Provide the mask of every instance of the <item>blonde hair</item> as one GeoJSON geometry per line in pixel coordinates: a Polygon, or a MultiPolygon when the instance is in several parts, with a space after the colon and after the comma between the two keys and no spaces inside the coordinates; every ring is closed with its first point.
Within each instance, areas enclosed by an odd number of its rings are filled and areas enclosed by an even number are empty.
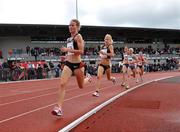
{"type": "Polygon", "coordinates": [[[81,25],[80,26],[80,21],[77,19],[72,19],[71,22],[75,22],[77,27],[78,27],[78,31],[80,31],[81,25]]]}
{"type": "Polygon", "coordinates": [[[129,48],[129,52],[130,51],[134,52],[134,49],[133,48],[129,48]]]}
{"type": "Polygon", "coordinates": [[[113,44],[113,40],[111,35],[110,34],[106,34],[105,37],[105,38],[109,38],[110,40],[110,44],[113,44]]]}

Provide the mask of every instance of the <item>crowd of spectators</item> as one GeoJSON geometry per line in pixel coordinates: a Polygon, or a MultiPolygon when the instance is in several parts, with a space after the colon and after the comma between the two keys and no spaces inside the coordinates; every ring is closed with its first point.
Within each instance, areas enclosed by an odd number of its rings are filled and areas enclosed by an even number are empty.
{"type": "MultiPolygon", "coordinates": [[[[0,61],[0,81],[9,81],[26,80],[37,79],[52,78],[59,77],[64,65],[64,62],[47,62],[43,61],[23,62],[16,62],[8,63],[6,59],[2,64],[0,61]]],[[[166,62],[162,63],[158,62],[154,63],[149,63],[146,65],[145,66],[145,71],[147,72],[166,71],[170,70],[174,70],[178,69],[178,65],[179,63],[177,59],[173,58],[169,59],[167,59],[166,62]]],[[[91,65],[87,65],[87,67],[86,72],[90,73],[92,75],[97,75],[97,65],[95,64],[91,65]]],[[[120,73],[122,67],[118,64],[112,64],[112,72],[115,73],[120,73]]]]}
{"type": "MultiPolygon", "coordinates": [[[[150,55],[154,54],[158,55],[165,54],[179,54],[180,56],[180,47],[175,47],[177,48],[166,46],[162,49],[153,49],[152,46],[149,46],[144,48],[142,47],[134,48],[134,53],[137,54],[141,51],[142,52],[145,54],[149,54],[150,55]]],[[[28,53],[32,55],[33,56],[57,56],[64,55],[60,50],[58,47],[46,48],[34,47],[36,48],[31,48],[28,53]]],[[[84,54],[85,55],[98,55],[99,49],[100,51],[100,46],[96,48],[94,47],[85,47],[84,54]]],[[[124,47],[114,47],[114,51],[116,55],[121,55],[123,52],[124,47]]]]}
{"type": "MultiPolygon", "coordinates": [[[[14,81],[19,80],[39,79],[55,77],[59,77],[60,73],[62,69],[62,65],[59,61],[59,63],[40,61],[39,63],[36,58],[39,56],[60,56],[64,55],[60,50],[58,47],[48,48],[33,47],[35,48],[28,46],[26,48],[26,54],[30,56],[35,56],[35,61],[30,62],[14,62],[10,63],[5,59],[4,58],[4,62],[0,62],[0,81],[6,81],[10,80],[14,81]]],[[[163,62],[150,63],[144,67],[147,72],[149,72],[164,71],[178,69],[178,62],[176,59],[172,58],[168,58],[165,62],[161,63],[163,62]]],[[[134,52],[137,53],[142,52],[145,54],[154,54],[158,55],[165,54],[180,54],[180,48],[173,48],[168,45],[165,45],[163,49],[159,50],[160,49],[154,49],[150,46],[149,46],[145,48],[141,47],[137,48],[134,48],[134,52]]],[[[91,55],[93,56],[98,55],[98,51],[100,50],[100,46],[96,48],[92,47],[85,47],[85,51],[84,54],[88,56],[91,55]]],[[[97,75],[97,65],[87,65],[87,72],[93,75],[97,75]]],[[[113,73],[117,73],[121,72],[121,68],[118,64],[114,64],[113,66],[112,64],[112,71],[113,73]]],[[[122,55],[123,51],[123,48],[118,47],[114,47],[115,54],[118,55],[122,55]]],[[[22,49],[15,52],[15,51],[13,52],[20,54],[22,51],[23,53],[22,49]]],[[[0,54],[1,56],[1,51],[0,54]]]]}
{"type": "Polygon", "coordinates": [[[14,62],[16,61],[11,62],[7,62],[7,60],[5,60],[2,64],[0,61],[0,81],[9,81],[26,80],[38,79],[51,78],[58,77],[60,76],[60,72],[62,69],[61,64],[60,62],[56,63],[51,62],[39,61],[19,62],[14,62]]]}
{"type": "MultiPolygon", "coordinates": [[[[144,66],[146,72],[151,72],[164,71],[177,70],[179,67],[179,61],[177,59],[171,58],[169,59],[167,59],[166,62],[162,63],[159,62],[155,63],[149,63],[144,66]]],[[[92,75],[97,75],[97,65],[89,65],[87,68],[87,72],[91,74],[92,75]]],[[[113,64],[112,67],[112,73],[118,73],[122,72],[121,67],[122,69],[122,65],[117,64],[113,64]]]]}
{"type": "Polygon", "coordinates": [[[168,60],[167,58],[165,63],[150,63],[148,64],[146,70],[147,68],[147,72],[152,72],[161,71],[165,71],[178,69],[179,65],[179,61],[177,59],[173,58],[169,58],[168,60]]]}
{"type": "MultiPolygon", "coordinates": [[[[34,56],[36,61],[37,59],[37,57],[40,56],[62,56],[65,54],[61,52],[59,47],[31,47],[27,45],[26,47],[26,51],[22,49],[12,49],[12,51],[9,51],[9,55],[12,56],[20,55],[25,54],[29,56],[34,56]]],[[[158,55],[167,54],[180,55],[180,47],[170,47],[169,45],[165,45],[164,48],[158,49],[160,48],[153,49],[151,45],[150,45],[146,47],[134,47],[134,53],[137,54],[141,51],[142,52],[145,54],[150,55],[158,55]]],[[[100,51],[100,46],[96,47],[85,47],[84,54],[86,56],[94,56],[98,55],[99,49],[100,51]]],[[[115,55],[122,55],[124,47],[116,47],[115,45],[114,49],[115,55]]],[[[0,59],[2,56],[2,54],[0,50],[0,59]]]]}

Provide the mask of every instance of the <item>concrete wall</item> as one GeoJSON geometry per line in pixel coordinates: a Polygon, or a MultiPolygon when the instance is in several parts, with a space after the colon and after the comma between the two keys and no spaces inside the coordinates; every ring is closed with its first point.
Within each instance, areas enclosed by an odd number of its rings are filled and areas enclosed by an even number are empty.
{"type": "Polygon", "coordinates": [[[8,53],[8,50],[11,49],[21,49],[21,48],[25,49],[25,46],[29,44],[30,44],[30,37],[0,37],[0,48],[3,52],[3,56],[6,57],[8,53]]]}
{"type": "MultiPolygon", "coordinates": [[[[26,47],[28,44],[31,48],[38,47],[62,47],[60,46],[65,45],[65,42],[60,42],[54,43],[48,42],[50,43],[40,42],[34,42],[36,41],[31,42],[31,38],[27,36],[22,36],[20,37],[0,37],[0,51],[1,49],[3,53],[3,57],[7,57],[8,53],[8,50],[13,49],[23,49],[24,53],[26,51],[26,47]]],[[[164,44],[163,43],[155,44],[132,44],[134,43],[128,44],[120,43],[115,42],[114,45],[116,47],[122,47],[126,46],[134,48],[139,47],[146,47],[150,45],[155,49],[159,48],[160,49],[164,48],[164,44]]],[[[103,41],[99,42],[85,42],[85,46],[88,47],[96,47],[96,48],[100,45],[104,43],[103,41]]],[[[180,44],[167,44],[171,47],[180,47],[180,44]]]]}
{"type": "Polygon", "coordinates": [[[45,43],[33,42],[32,44],[31,39],[30,37],[0,37],[0,51],[1,49],[3,53],[3,57],[7,57],[8,55],[8,51],[11,49],[23,49],[24,53],[26,51],[26,47],[28,44],[31,48],[38,47],[61,47],[62,45],[62,43],[45,43]]]}

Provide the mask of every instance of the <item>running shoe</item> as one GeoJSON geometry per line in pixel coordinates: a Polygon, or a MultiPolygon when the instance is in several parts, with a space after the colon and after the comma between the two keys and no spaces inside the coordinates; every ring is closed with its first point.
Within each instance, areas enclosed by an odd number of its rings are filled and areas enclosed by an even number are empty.
{"type": "Polygon", "coordinates": [[[92,95],[96,97],[99,97],[100,96],[99,91],[98,93],[97,91],[92,94],[92,95]]]}
{"type": "Polygon", "coordinates": [[[137,79],[136,82],[137,84],[139,81],[139,79],[137,79]]]}
{"type": "Polygon", "coordinates": [[[129,85],[126,85],[125,88],[128,89],[129,89],[129,85]]]}
{"type": "Polygon", "coordinates": [[[122,82],[121,85],[122,86],[124,87],[126,85],[125,82],[122,82]]]}
{"type": "Polygon", "coordinates": [[[92,80],[92,76],[88,73],[86,74],[86,78],[88,78],[88,82],[90,82],[91,84],[92,80]]]}
{"type": "Polygon", "coordinates": [[[62,112],[61,108],[56,106],[57,107],[54,107],[53,111],[51,113],[56,116],[62,116],[62,112]]]}
{"type": "Polygon", "coordinates": [[[115,77],[111,77],[113,78],[111,79],[114,85],[116,84],[116,78],[115,77]]]}

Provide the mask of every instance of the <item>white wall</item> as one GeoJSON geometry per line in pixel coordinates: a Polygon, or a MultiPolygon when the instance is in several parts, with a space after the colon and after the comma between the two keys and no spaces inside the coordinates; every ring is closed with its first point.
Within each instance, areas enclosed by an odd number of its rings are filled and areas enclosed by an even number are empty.
{"type": "Polygon", "coordinates": [[[63,45],[59,43],[53,43],[55,44],[51,43],[31,43],[31,38],[29,37],[0,37],[0,49],[1,49],[3,53],[3,57],[7,57],[8,53],[8,50],[11,49],[24,49],[22,50],[26,51],[26,47],[28,44],[31,48],[38,47],[60,47],[63,45]]]}
{"type": "Polygon", "coordinates": [[[11,49],[16,49],[14,48],[21,49],[21,48],[25,49],[25,46],[29,44],[30,44],[30,37],[0,37],[0,49],[2,50],[4,58],[5,57],[6,57],[8,53],[8,50],[11,49]]]}
{"type": "Polygon", "coordinates": [[[180,48],[180,44],[166,44],[169,45],[171,47],[180,48]]]}
{"type": "MultiPolygon", "coordinates": [[[[145,48],[151,45],[152,48],[155,49],[159,48],[160,49],[164,48],[164,44],[161,43],[157,44],[143,43],[144,44],[140,43],[141,44],[135,43],[137,44],[132,43],[128,43],[124,44],[126,43],[121,43],[115,42],[114,45],[114,47],[123,47],[128,46],[130,48],[136,48],[141,47],[145,48]]],[[[87,41],[86,46],[87,47],[93,47],[91,46],[96,47],[97,47],[102,44],[104,43],[102,42],[100,43],[96,42],[92,43],[94,42],[88,43],[87,41]]]]}
{"type": "MultiPolygon", "coordinates": [[[[23,37],[23,36],[19,37],[0,37],[0,49],[1,49],[3,53],[3,57],[7,57],[9,48],[10,49],[21,49],[21,47],[24,51],[26,50],[26,46],[28,45],[32,48],[37,47],[62,47],[60,46],[65,45],[65,42],[53,43],[41,43],[35,42],[31,43],[31,38],[27,36],[23,37]]],[[[164,48],[164,44],[161,43],[157,44],[129,44],[119,43],[115,42],[114,45],[116,47],[122,47],[126,46],[134,48],[137,47],[146,47],[150,45],[155,49],[157,48],[161,49],[164,48]]],[[[97,42],[85,42],[85,46],[88,47],[96,47],[96,48],[100,45],[104,43],[103,40],[101,43],[97,42]]],[[[180,47],[180,44],[167,44],[171,47],[180,47]]]]}

